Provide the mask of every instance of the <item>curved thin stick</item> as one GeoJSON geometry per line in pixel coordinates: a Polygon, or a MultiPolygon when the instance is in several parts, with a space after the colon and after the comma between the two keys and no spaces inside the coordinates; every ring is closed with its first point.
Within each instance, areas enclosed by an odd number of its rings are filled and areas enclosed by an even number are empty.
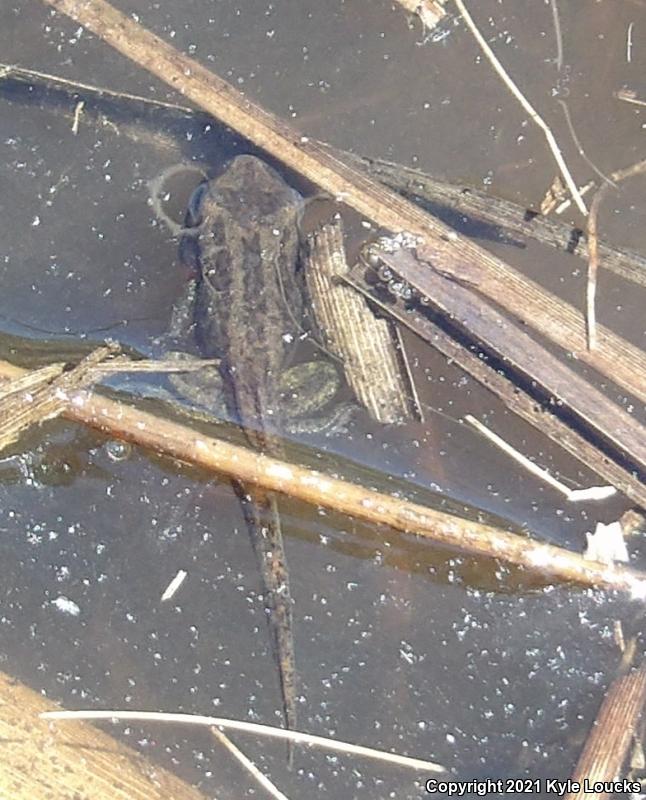
{"type": "Polygon", "coordinates": [[[455,0],[456,5],[487,59],[510,91],[533,121],[543,130],[545,137],[563,178],[578,208],[585,217],[589,214],[587,208],[567,166],[554,136],[551,130],[542,118],[536,111],[510,77],[480,32],[465,6],[462,0],[455,0]]]}
{"type": "Polygon", "coordinates": [[[424,771],[444,772],[445,768],[433,762],[319,736],[261,724],[216,717],[190,714],[138,711],[102,710],[81,710],[77,711],[64,711],[44,712],[39,715],[42,719],[57,720],[86,719],[114,721],[145,721],[183,724],[222,728],[267,736],[304,744],[316,746],[326,749],[364,757],[424,771]]]}

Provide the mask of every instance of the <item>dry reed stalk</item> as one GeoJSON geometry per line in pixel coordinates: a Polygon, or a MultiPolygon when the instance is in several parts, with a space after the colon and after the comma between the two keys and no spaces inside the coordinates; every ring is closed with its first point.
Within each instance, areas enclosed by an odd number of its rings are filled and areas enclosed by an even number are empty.
{"type": "Polygon", "coordinates": [[[521,314],[526,323],[640,398],[646,398],[646,359],[641,351],[606,329],[599,328],[599,347],[592,353],[587,350],[584,316],[552,294],[547,292],[493,255],[467,239],[453,235],[450,228],[394,192],[388,190],[362,172],[350,167],[333,151],[301,134],[275,116],[251,102],[235,88],[192,59],[184,55],[103,0],[42,0],[49,6],[64,13],[194,102],[216,118],[378,225],[393,231],[406,231],[419,236],[435,248],[447,273],[466,265],[478,265],[487,275],[477,288],[483,298],[489,298],[513,315],[521,314]]]}
{"type": "Polygon", "coordinates": [[[110,375],[125,372],[183,372],[194,371],[217,362],[189,357],[185,359],[131,361],[127,356],[117,356],[106,361],[118,351],[118,345],[112,344],[95,349],[75,367],[66,372],[64,363],[51,364],[39,369],[31,371],[0,385],[0,451],[17,440],[22,432],[33,425],[40,424],[61,414],[68,404],[70,396],[80,389],[91,385],[110,375]]]}
{"type": "Polygon", "coordinates": [[[2,757],[0,761],[0,797],[7,800],[134,800],[167,800],[172,797],[187,800],[206,800],[205,796],[164,769],[95,727],[79,721],[72,722],[54,736],[51,723],[39,717],[41,713],[56,710],[55,705],[10,676],[0,672],[0,740],[2,744],[2,757]]]}
{"type": "Polygon", "coordinates": [[[615,680],[608,690],[593,724],[571,779],[581,785],[581,791],[570,792],[566,796],[566,800],[601,800],[611,795],[605,792],[585,791],[584,780],[591,786],[596,781],[616,781],[629,753],[631,745],[646,699],[646,664],[642,664],[640,668],[615,680]]]}
{"type": "Polygon", "coordinates": [[[0,387],[0,451],[17,440],[21,432],[33,425],[40,424],[61,414],[68,403],[70,395],[82,388],[91,384],[96,379],[92,371],[99,363],[117,351],[114,346],[97,348],[71,370],[64,372],[64,364],[52,364],[37,370],[22,375],[0,387]]]}
{"type": "MultiPolygon", "coordinates": [[[[480,523],[463,519],[354,484],[317,471],[281,461],[203,434],[192,429],[84,390],[70,397],[63,416],[120,439],[132,442],[170,457],[228,476],[244,483],[291,496],[315,506],[335,511],[375,525],[385,525],[401,532],[419,535],[444,545],[477,555],[498,559],[506,564],[521,567],[550,581],[569,581],[589,586],[626,591],[635,598],[646,598],[646,574],[620,567],[587,562],[578,554],[480,523]]],[[[23,370],[0,360],[0,376],[10,378],[22,375],[23,370]]]]}

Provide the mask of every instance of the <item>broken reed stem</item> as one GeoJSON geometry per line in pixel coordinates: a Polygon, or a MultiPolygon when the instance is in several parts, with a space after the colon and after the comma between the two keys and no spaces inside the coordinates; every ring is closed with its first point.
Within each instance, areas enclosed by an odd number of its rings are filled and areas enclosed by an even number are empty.
{"type": "MultiPolygon", "coordinates": [[[[626,760],[646,699],[646,663],[639,668],[615,680],[607,691],[571,778],[582,786],[585,778],[591,786],[596,781],[615,781],[620,776],[620,772],[626,760]]],[[[566,800],[600,800],[608,796],[606,793],[579,791],[566,794],[566,800]]]]}
{"type": "Polygon", "coordinates": [[[113,343],[94,350],[73,368],[65,371],[65,363],[51,364],[39,369],[30,371],[13,380],[0,384],[0,451],[16,441],[22,432],[33,425],[40,424],[61,414],[67,405],[69,396],[80,389],[90,386],[107,376],[125,372],[190,372],[218,363],[214,360],[206,360],[190,357],[179,359],[133,361],[126,356],[113,357],[119,348],[113,343]]]}
{"type": "Polygon", "coordinates": [[[184,55],[103,0],[42,0],[48,5],[60,11],[101,38],[128,58],[192,100],[198,106],[268,153],[380,227],[393,231],[408,231],[435,247],[447,273],[465,264],[481,267],[487,277],[477,288],[484,302],[492,301],[514,316],[521,312],[524,322],[599,371],[639,398],[646,397],[646,375],[640,367],[643,359],[641,351],[607,329],[599,327],[599,349],[593,353],[587,350],[584,315],[467,238],[451,236],[451,228],[396,193],[386,189],[359,169],[352,168],[333,150],[309,138],[264,109],[253,103],[232,86],[191,58],[184,55]]]}
{"type": "Polygon", "coordinates": [[[625,168],[612,173],[610,183],[606,182],[598,189],[591,204],[590,212],[587,222],[587,233],[589,258],[586,291],[586,311],[587,345],[589,352],[597,349],[596,298],[599,261],[598,218],[601,204],[611,186],[617,187],[619,183],[633,176],[646,172],[646,159],[625,168]]]}
{"type": "Polygon", "coordinates": [[[409,13],[418,16],[426,31],[431,30],[436,27],[441,20],[445,17],[447,13],[444,7],[447,0],[395,0],[409,13]]]}
{"type": "MultiPolygon", "coordinates": [[[[579,154],[588,165],[601,179],[614,185],[613,181],[598,168],[594,162],[589,158],[580,141],[572,120],[567,102],[561,99],[557,100],[563,111],[564,115],[570,134],[579,154]]],[[[559,208],[556,212],[559,213],[559,208]]]]}
{"type": "MultiPolygon", "coordinates": [[[[281,461],[203,434],[188,427],[95,394],[84,391],[70,397],[63,416],[110,435],[149,448],[161,454],[228,476],[246,484],[291,496],[315,506],[345,514],[371,524],[388,526],[401,532],[419,535],[444,545],[476,555],[499,559],[506,564],[524,568],[551,581],[571,581],[588,586],[625,591],[638,598],[646,598],[646,574],[617,566],[588,562],[576,553],[473,521],[469,521],[351,483],[311,469],[281,461]]],[[[0,376],[11,378],[24,374],[21,369],[0,360],[0,376]]]]}
{"type": "Polygon", "coordinates": [[[525,97],[506,71],[489,45],[482,35],[464,4],[462,0],[455,0],[456,5],[467,25],[492,67],[529,116],[542,130],[562,176],[578,208],[584,216],[588,216],[588,211],[569,170],[554,136],[550,128],[525,97]]]}
{"type": "Polygon", "coordinates": [[[93,371],[102,361],[115,353],[117,348],[113,345],[98,348],[88,355],[74,368],[66,372],[62,363],[49,365],[22,375],[0,387],[0,451],[17,440],[20,434],[32,425],[40,424],[59,415],[66,407],[70,394],[92,384],[95,379],[93,371]]]}

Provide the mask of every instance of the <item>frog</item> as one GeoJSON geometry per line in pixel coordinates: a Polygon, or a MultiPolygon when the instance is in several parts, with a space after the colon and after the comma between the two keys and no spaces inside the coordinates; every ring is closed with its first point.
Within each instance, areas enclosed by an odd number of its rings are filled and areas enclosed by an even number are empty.
{"type": "MultiPolygon", "coordinates": [[[[306,414],[328,404],[337,392],[338,376],[333,366],[322,361],[290,365],[299,335],[304,303],[304,283],[299,261],[299,228],[304,199],[270,165],[253,155],[239,155],[231,161],[221,175],[200,185],[190,201],[180,250],[182,260],[191,266],[193,275],[171,319],[170,340],[188,345],[202,357],[219,360],[219,369],[174,376],[171,383],[183,394],[206,408],[222,401],[229,417],[239,425],[248,445],[261,454],[284,459],[281,433],[303,422],[306,414]]],[[[296,676],[292,629],[292,598],[276,494],[233,480],[258,561],[264,585],[265,608],[279,671],[285,726],[294,730],[296,724],[296,676]]]]}

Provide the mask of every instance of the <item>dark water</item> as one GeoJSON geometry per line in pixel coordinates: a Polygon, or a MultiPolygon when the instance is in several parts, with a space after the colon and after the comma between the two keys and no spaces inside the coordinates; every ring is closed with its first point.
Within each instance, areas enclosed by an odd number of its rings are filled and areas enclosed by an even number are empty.
{"type": "MultiPolygon", "coordinates": [[[[0,544],[4,569],[0,589],[1,668],[68,707],[140,708],[210,714],[281,724],[278,684],[259,597],[260,580],[236,498],[226,483],[136,449],[117,461],[105,440],[70,424],[55,421],[27,434],[0,462],[0,544]],[[161,593],[179,568],[190,575],[171,604],[160,604],[161,593]]],[[[282,504],[294,602],[302,730],[437,760],[462,777],[567,777],[620,657],[612,639],[613,619],[621,618],[629,632],[637,627],[641,609],[602,593],[537,585],[536,580],[420,542],[285,500],[282,504]]],[[[118,6],[310,135],[355,152],[402,162],[536,207],[556,171],[542,136],[501,87],[460,22],[444,22],[442,40],[423,43],[422,27],[389,3],[373,2],[134,2],[118,6]]],[[[88,102],[76,136],[70,131],[75,102],[59,92],[37,92],[0,82],[0,224],[2,244],[0,310],[2,355],[27,364],[31,349],[52,338],[73,350],[108,335],[142,350],[165,329],[186,277],[178,262],[177,243],[149,204],[149,182],[171,165],[192,160],[213,175],[232,153],[250,149],[201,115],[150,109],[125,101],[88,102]]],[[[578,551],[597,520],[612,521],[628,506],[622,499],[574,507],[456,421],[471,412],[573,486],[599,483],[592,473],[520,422],[457,368],[411,339],[421,399],[430,407],[425,423],[394,430],[359,419],[346,438],[312,440],[331,469],[372,483],[379,472],[384,485],[421,493],[440,507],[481,513],[578,551]]],[[[550,4],[486,0],[473,9],[492,46],[551,126],[581,184],[594,175],[573,144],[556,98],[566,99],[584,149],[600,170],[609,172],[643,158],[645,111],[614,99],[612,92],[626,84],[644,96],[646,15],[638,2],[560,6],[565,63],[559,74],[550,4]],[[626,62],[626,32],[634,21],[632,62],[626,62]]],[[[165,86],[35,0],[0,7],[0,39],[5,62],[182,105],[165,86]]],[[[237,740],[290,796],[422,798],[424,776],[351,758],[298,751],[295,771],[286,772],[283,746],[241,737],[237,740]]],[[[207,797],[251,797],[251,783],[205,734],[152,726],[126,729],[127,741],[199,787],[207,797]]],[[[584,262],[533,246],[523,250],[487,242],[505,258],[575,304],[582,302],[584,262]]],[[[602,212],[603,231],[612,240],[646,252],[642,178],[609,196],[602,212]]],[[[643,293],[602,273],[599,318],[638,345],[644,341],[643,293]]],[[[196,173],[175,183],[166,209],[180,222],[196,173]]]]}

